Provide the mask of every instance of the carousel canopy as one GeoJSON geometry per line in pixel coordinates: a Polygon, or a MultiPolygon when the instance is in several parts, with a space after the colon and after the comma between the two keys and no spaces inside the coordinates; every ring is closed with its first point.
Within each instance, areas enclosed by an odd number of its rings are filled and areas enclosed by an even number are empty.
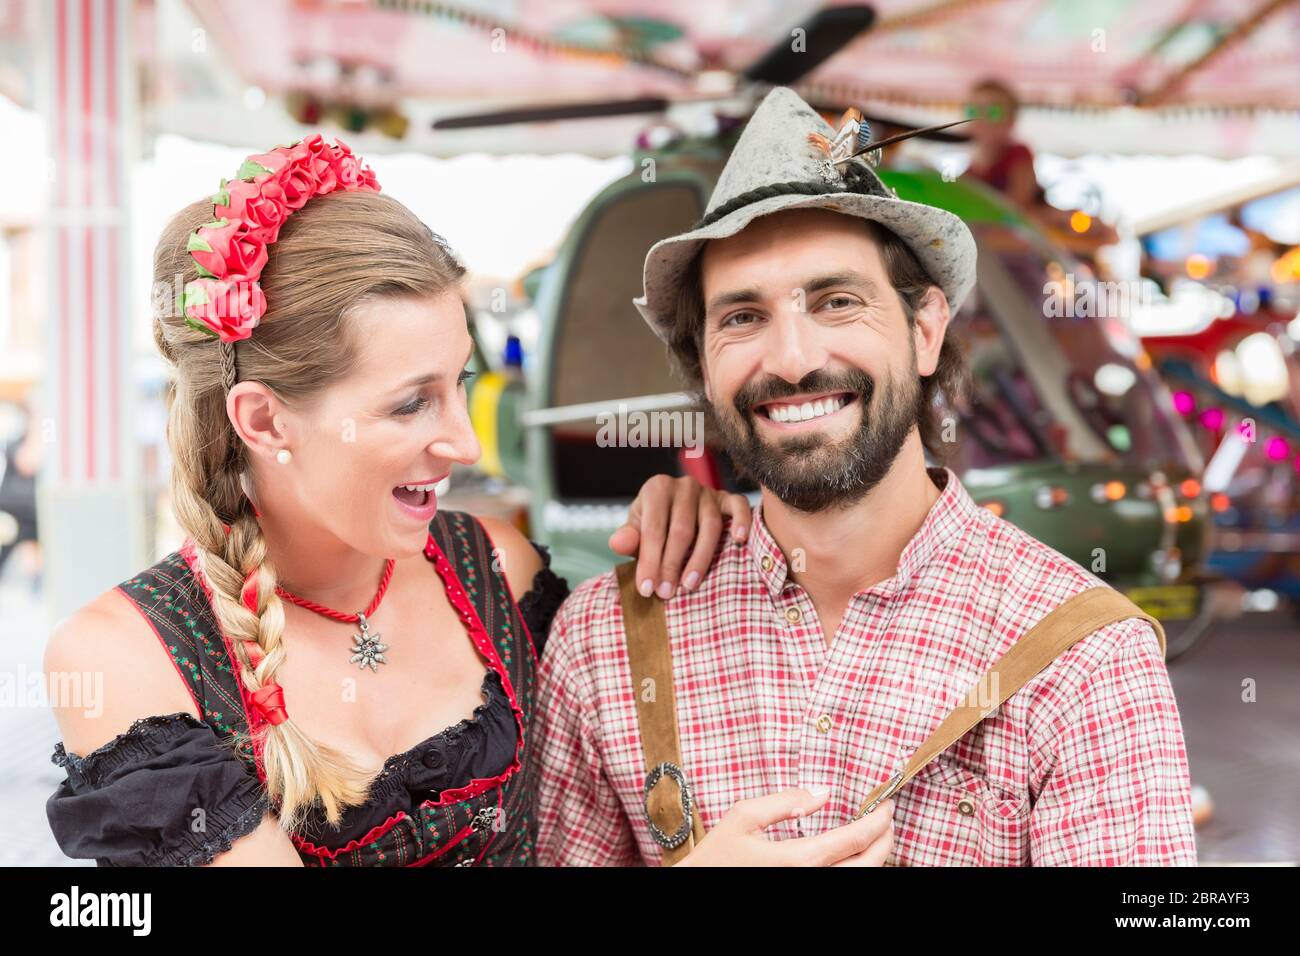
{"type": "MultiPolygon", "coordinates": [[[[467,0],[461,2],[296,0],[189,0],[191,13],[241,81],[273,96],[316,97],[326,109],[334,99],[403,102],[407,144],[443,154],[482,147],[496,151],[575,149],[622,152],[653,115],[532,123],[466,131],[430,131],[428,120],[494,108],[639,100],[682,101],[743,91],[745,75],[774,45],[798,45],[800,31],[826,4],[777,0],[467,0]]],[[[1294,49],[1300,30],[1300,4],[1291,0],[1097,0],[875,0],[873,22],[844,45],[812,71],[790,79],[809,100],[871,106],[918,120],[958,116],[973,81],[999,77],[1018,91],[1025,104],[1020,133],[1035,146],[1061,153],[1193,151],[1211,155],[1300,153],[1300,60],[1294,49]]]]}
{"type": "MultiPolygon", "coordinates": [[[[1300,156],[1300,0],[874,0],[864,22],[848,14],[816,28],[817,18],[863,6],[781,0],[227,0],[134,0],[134,36],[149,129],[233,144],[292,136],[307,123],[375,133],[371,153],[387,147],[447,155],[469,151],[626,153],[640,131],[659,121],[689,126],[714,110],[743,116],[767,81],[789,81],[811,102],[858,106],[917,123],[957,118],[975,81],[997,77],[1018,91],[1024,103],[1018,133],[1037,150],[1074,155],[1090,152],[1300,156]],[[435,131],[431,123],[466,114],[540,106],[604,117],[435,131]],[[761,67],[765,54],[789,51],[775,69],[761,67]],[[837,41],[816,55],[821,42],[838,33],[837,41]]],[[[32,88],[21,76],[37,18],[24,0],[0,0],[0,52],[8,62],[0,72],[0,91],[21,100],[32,88]]]]}

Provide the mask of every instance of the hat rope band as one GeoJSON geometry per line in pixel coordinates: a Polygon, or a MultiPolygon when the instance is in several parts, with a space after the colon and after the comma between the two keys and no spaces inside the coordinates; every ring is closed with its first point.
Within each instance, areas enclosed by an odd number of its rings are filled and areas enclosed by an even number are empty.
{"type": "Polygon", "coordinates": [[[837,193],[850,193],[891,198],[874,179],[865,176],[841,185],[815,181],[794,181],[760,186],[733,197],[706,215],[690,231],[708,226],[739,209],[764,199],[785,195],[823,195],[837,193]]]}

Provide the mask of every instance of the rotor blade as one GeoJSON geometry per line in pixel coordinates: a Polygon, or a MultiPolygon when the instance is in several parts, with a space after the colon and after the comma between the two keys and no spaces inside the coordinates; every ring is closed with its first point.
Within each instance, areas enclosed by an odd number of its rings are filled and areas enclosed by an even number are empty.
{"type": "Polygon", "coordinates": [[[442,131],[557,120],[568,120],[665,112],[671,103],[668,99],[660,97],[645,97],[620,100],[594,101],[519,107],[500,111],[442,118],[432,122],[432,129],[442,131]]]}
{"type": "Polygon", "coordinates": [[[875,20],[875,8],[865,4],[823,8],[798,27],[803,33],[798,35],[792,30],[742,73],[744,80],[779,86],[792,85],[842,49],[871,27],[875,20]]]}

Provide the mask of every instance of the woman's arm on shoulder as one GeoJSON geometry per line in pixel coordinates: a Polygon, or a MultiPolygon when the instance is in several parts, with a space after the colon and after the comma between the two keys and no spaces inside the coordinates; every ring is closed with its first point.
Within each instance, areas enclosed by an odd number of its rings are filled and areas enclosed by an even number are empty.
{"type": "Polygon", "coordinates": [[[498,569],[505,572],[512,593],[517,601],[530,589],[537,574],[544,566],[542,557],[527,538],[512,524],[502,519],[476,516],[477,520],[483,525],[494,546],[493,560],[498,563],[498,569]]]}
{"type": "MultiPolygon", "coordinates": [[[[117,589],[108,591],[57,625],[48,638],[43,662],[49,687],[62,689],[52,694],[50,701],[66,751],[83,757],[128,731],[135,719],[183,712],[201,720],[193,699],[151,626],[117,589]],[[65,691],[80,688],[75,696],[65,691]]],[[[230,850],[217,856],[211,865],[303,865],[299,856],[273,814],[266,814],[258,829],[234,842],[230,850]]]]}

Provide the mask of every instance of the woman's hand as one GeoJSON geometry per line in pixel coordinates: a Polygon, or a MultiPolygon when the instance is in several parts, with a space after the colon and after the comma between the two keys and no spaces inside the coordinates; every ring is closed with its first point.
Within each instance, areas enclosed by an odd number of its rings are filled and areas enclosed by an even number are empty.
{"type": "Polygon", "coordinates": [[[722,531],[722,515],[732,516],[731,532],[735,541],[744,541],[748,534],[752,512],[745,496],[705,488],[689,476],[676,478],[661,474],[648,479],[631,506],[627,522],[610,536],[609,546],[616,553],[637,558],[636,579],[642,594],[647,597],[653,592],[666,599],[674,595],[679,582],[688,590],[694,589],[707,571],[722,531]]]}
{"type": "Polygon", "coordinates": [[[802,789],[791,789],[737,802],[677,866],[882,866],[893,848],[892,815],[895,802],[886,800],[864,817],[818,835],[773,841],[764,833],[765,829],[783,820],[810,814],[823,807],[830,793],[827,789],[818,793],[802,789]]]}

